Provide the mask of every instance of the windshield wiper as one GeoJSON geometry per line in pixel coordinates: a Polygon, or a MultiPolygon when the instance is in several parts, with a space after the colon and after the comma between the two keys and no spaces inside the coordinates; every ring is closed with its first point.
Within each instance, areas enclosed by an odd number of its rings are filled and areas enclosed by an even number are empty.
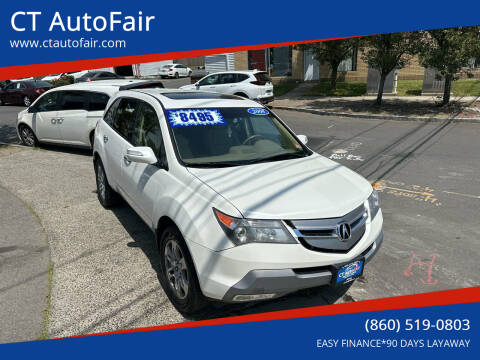
{"type": "Polygon", "coordinates": [[[236,166],[245,165],[245,162],[203,162],[201,163],[186,163],[184,164],[188,167],[195,167],[214,168],[231,167],[236,166]]]}
{"type": "Polygon", "coordinates": [[[257,159],[252,160],[248,162],[248,164],[259,163],[263,162],[276,161],[291,159],[301,158],[307,156],[308,156],[308,154],[304,152],[296,152],[294,153],[285,153],[277,154],[263,158],[257,159]]]}

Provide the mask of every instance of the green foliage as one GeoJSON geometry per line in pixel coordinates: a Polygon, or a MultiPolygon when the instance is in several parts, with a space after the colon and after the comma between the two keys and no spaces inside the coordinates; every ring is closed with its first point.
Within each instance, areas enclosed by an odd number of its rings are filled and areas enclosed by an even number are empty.
{"type": "Polygon", "coordinates": [[[443,104],[447,104],[450,99],[450,92],[452,83],[455,79],[456,74],[463,72],[469,74],[468,68],[472,58],[480,56],[480,27],[467,27],[447,29],[431,30],[422,32],[421,43],[419,50],[419,61],[425,67],[429,67],[438,70],[445,79],[445,90],[443,100],[443,104]]]}
{"type": "Polygon", "coordinates": [[[358,47],[360,43],[360,38],[354,38],[352,39],[342,39],[298,45],[298,49],[308,50],[312,50],[315,59],[321,64],[328,64],[331,70],[331,78],[330,80],[332,89],[336,89],[338,68],[341,62],[352,56],[354,49],[358,47]]]}
{"type": "Polygon", "coordinates": [[[58,79],[49,81],[53,86],[53,87],[57,87],[66,85],[73,84],[74,82],[74,77],[69,75],[65,75],[67,76],[62,76],[58,79]]]}
{"type": "Polygon", "coordinates": [[[320,82],[312,87],[308,92],[303,95],[308,96],[360,96],[365,95],[366,91],[366,82],[339,82],[336,89],[332,89],[329,82],[320,82]]]}
{"type": "Polygon", "coordinates": [[[420,33],[417,32],[403,33],[383,34],[366,37],[363,43],[363,51],[362,58],[370,67],[379,71],[381,78],[376,104],[381,105],[384,84],[386,76],[395,69],[400,69],[406,66],[409,62],[414,54],[417,53],[419,46],[420,33]]]}

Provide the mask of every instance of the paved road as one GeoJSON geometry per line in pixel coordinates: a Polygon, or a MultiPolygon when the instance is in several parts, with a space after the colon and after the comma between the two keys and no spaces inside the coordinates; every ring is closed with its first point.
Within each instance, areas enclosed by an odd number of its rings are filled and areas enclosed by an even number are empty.
{"type": "MultiPolygon", "coordinates": [[[[196,319],[291,308],[480,285],[479,245],[480,173],[478,159],[480,126],[476,124],[425,123],[331,118],[295,112],[278,111],[279,115],[298,133],[308,134],[312,148],[359,172],[376,184],[381,193],[385,222],[385,242],[379,253],[366,268],[365,275],[348,289],[323,288],[303,291],[284,298],[260,304],[230,305],[213,305],[196,319]]],[[[50,337],[171,323],[185,320],[172,307],[158,283],[158,260],[153,243],[153,236],[134,212],[125,204],[111,211],[105,211],[96,200],[94,176],[89,153],[61,148],[50,148],[44,152],[26,149],[11,156],[0,158],[0,183],[29,203],[39,215],[50,239],[52,259],[55,264],[50,337]]]]}
{"type": "MultiPolygon", "coordinates": [[[[0,185],[0,323],[0,343],[6,342],[23,341],[41,338],[43,327],[43,313],[46,308],[48,289],[49,253],[46,235],[38,219],[24,202],[0,185]]],[[[10,151],[0,148],[0,157],[9,155],[10,151]]]]}

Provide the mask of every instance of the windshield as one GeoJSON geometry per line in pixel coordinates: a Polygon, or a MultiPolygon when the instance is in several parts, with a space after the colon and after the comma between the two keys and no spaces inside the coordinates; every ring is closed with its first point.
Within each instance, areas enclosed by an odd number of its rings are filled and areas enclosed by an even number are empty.
{"type": "Polygon", "coordinates": [[[167,120],[172,132],[179,156],[186,166],[211,167],[233,166],[296,158],[310,155],[310,152],[299,143],[286,127],[265,108],[210,108],[208,109],[178,109],[166,110],[167,120]]]}

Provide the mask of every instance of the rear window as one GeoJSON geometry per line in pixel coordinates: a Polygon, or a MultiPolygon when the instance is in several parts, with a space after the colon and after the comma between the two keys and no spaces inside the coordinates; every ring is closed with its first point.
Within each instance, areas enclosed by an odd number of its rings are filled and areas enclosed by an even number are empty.
{"type": "Polygon", "coordinates": [[[86,73],[81,76],[83,78],[88,77],[92,77],[97,73],[95,72],[88,72],[86,73]]]}
{"type": "Polygon", "coordinates": [[[163,65],[162,68],[169,68],[173,66],[173,64],[166,64],[168,65],[163,65]]]}
{"type": "Polygon", "coordinates": [[[254,75],[258,82],[260,82],[264,84],[268,82],[272,82],[271,78],[270,78],[266,72],[255,73],[254,75]]]}
{"type": "Polygon", "coordinates": [[[43,88],[47,87],[49,88],[53,86],[48,82],[44,81],[35,81],[30,83],[33,88],[43,88]]]}

